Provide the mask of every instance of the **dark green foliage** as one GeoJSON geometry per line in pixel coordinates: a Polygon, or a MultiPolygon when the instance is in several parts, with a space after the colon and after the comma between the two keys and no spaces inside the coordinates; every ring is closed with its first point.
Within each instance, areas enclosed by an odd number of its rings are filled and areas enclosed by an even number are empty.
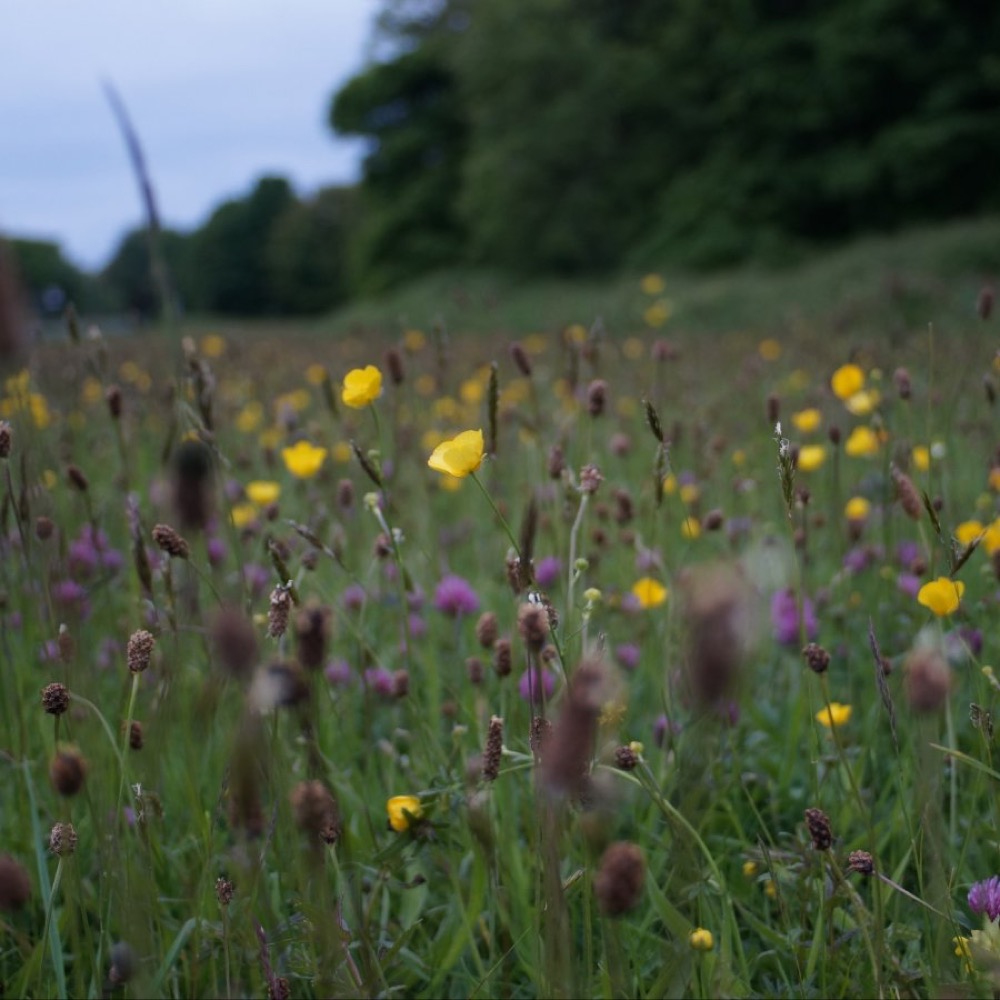
{"type": "Polygon", "coordinates": [[[93,278],[65,259],[59,246],[54,242],[14,238],[9,245],[17,278],[25,290],[32,308],[43,314],[56,315],[61,313],[68,303],[74,302],[80,310],[91,311],[103,310],[109,303],[108,297],[93,278]]]}
{"type": "Polygon", "coordinates": [[[286,179],[266,176],[259,180],[248,198],[228,201],[216,209],[206,224],[193,237],[193,253],[197,268],[196,305],[205,311],[241,315],[267,314],[278,311],[279,303],[268,270],[268,244],[277,221],[295,204],[295,195],[286,179]]]}
{"type": "MultiPolygon", "coordinates": [[[[152,318],[158,315],[161,307],[161,295],[155,284],[151,263],[149,235],[145,229],[135,229],[123,237],[112,259],[102,272],[101,279],[113,295],[119,306],[143,318],[152,318]]],[[[159,242],[172,290],[182,306],[186,306],[193,298],[193,270],[191,256],[191,236],[171,230],[164,230],[159,233],[159,242]]]]}
{"type": "Polygon", "coordinates": [[[577,272],[654,259],[711,265],[748,258],[786,260],[805,247],[865,232],[996,209],[1000,196],[995,164],[1000,147],[995,110],[1000,104],[1000,8],[964,0],[841,0],[833,3],[748,0],[654,2],[650,0],[506,0],[501,4],[387,0],[379,26],[394,56],[357,76],[335,97],[331,122],[337,131],[368,137],[372,144],[361,187],[366,212],[355,255],[359,287],[376,287],[463,257],[517,271],[577,272]]]}

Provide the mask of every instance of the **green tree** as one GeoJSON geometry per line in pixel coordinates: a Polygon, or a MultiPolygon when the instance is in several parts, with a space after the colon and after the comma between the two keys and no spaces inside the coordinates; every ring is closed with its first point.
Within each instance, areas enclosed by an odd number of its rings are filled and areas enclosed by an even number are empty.
{"type": "Polygon", "coordinates": [[[338,134],[360,136],[369,142],[360,188],[359,221],[351,252],[352,283],[360,291],[374,291],[461,259],[464,246],[464,234],[456,200],[466,139],[464,113],[448,58],[453,29],[447,18],[455,4],[391,5],[383,19],[383,31],[392,35],[392,45],[408,47],[385,62],[376,63],[347,83],[332,99],[329,123],[338,134]]]}
{"type": "MultiPolygon", "coordinates": [[[[128,232],[121,240],[113,256],[101,273],[101,280],[109,289],[120,306],[144,317],[156,316],[160,309],[160,294],[153,277],[151,265],[148,233],[143,227],[128,232]]],[[[159,234],[160,246],[174,293],[182,306],[192,302],[196,293],[192,278],[190,236],[173,230],[161,230],[159,234]]]]}
{"type": "Polygon", "coordinates": [[[279,305],[268,269],[268,247],[273,227],[286,211],[295,204],[295,196],[287,180],[276,177],[265,177],[259,180],[247,198],[227,201],[214,211],[204,226],[197,230],[192,239],[192,266],[195,277],[195,306],[206,311],[239,315],[257,315],[278,312],[279,305]]]}
{"type": "Polygon", "coordinates": [[[26,290],[30,302],[35,309],[43,314],[59,315],[71,301],[83,312],[99,312],[108,309],[112,302],[95,278],[68,261],[57,243],[49,241],[14,238],[9,241],[15,273],[20,283],[26,290]]]}
{"type": "Polygon", "coordinates": [[[348,242],[353,231],[357,212],[357,193],[354,188],[328,187],[307,200],[295,202],[276,220],[270,232],[265,259],[275,301],[284,313],[315,313],[332,308],[345,300],[348,294],[347,255],[348,242]]]}

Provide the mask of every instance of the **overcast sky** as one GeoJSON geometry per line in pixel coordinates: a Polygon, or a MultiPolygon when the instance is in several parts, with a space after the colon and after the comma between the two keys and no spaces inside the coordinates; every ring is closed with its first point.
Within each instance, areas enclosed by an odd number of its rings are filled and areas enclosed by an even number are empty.
{"type": "Polygon", "coordinates": [[[101,87],[104,79],[116,85],[144,148],[164,224],[184,229],[199,225],[220,200],[246,193],[255,178],[268,171],[287,176],[301,195],[327,183],[355,179],[361,150],[358,144],[335,139],[325,120],[332,91],[365,64],[376,0],[0,0],[0,233],[58,240],[73,261],[89,268],[106,263],[123,232],[142,223],[142,206],[125,149],[101,87]]]}

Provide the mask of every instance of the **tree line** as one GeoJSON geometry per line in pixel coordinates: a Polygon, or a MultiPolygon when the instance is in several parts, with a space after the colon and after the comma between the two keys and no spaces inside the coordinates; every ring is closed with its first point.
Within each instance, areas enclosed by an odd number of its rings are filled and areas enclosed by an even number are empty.
{"type": "MultiPolygon", "coordinates": [[[[246,196],[221,204],[194,233],[162,232],[160,242],[178,300],[189,311],[250,315],[319,312],[356,295],[376,293],[436,269],[470,264],[523,274],[580,274],[627,266],[715,266],[752,259],[781,262],[854,234],[1000,209],[1000,4],[966,0],[505,0],[383,0],[375,33],[380,57],[331,96],[329,122],[333,132],[367,142],[360,181],[352,188],[331,187],[302,200],[282,178],[263,177],[246,196]]],[[[128,233],[104,271],[96,277],[62,273],[61,280],[86,298],[147,314],[157,307],[146,233],[128,233]]],[[[21,247],[22,271],[59,272],[58,247],[36,244],[21,247]]]]}

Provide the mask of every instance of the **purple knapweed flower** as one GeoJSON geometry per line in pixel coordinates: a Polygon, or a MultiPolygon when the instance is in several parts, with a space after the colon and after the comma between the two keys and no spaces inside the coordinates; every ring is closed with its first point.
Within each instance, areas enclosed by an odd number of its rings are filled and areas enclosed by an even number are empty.
{"type": "MultiPolygon", "coordinates": [[[[795,645],[801,642],[801,638],[798,603],[794,592],[791,587],[775,592],[771,604],[771,618],[775,639],[783,645],[795,645]]],[[[802,598],[802,625],[806,640],[813,641],[818,635],[818,624],[813,604],[809,598],[802,598]]]]}
{"type": "Polygon", "coordinates": [[[898,542],[896,549],[896,558],[899,565],[909,571],[916,561],[920,559],[921,555],[921,550],[918,543],[910,540],[898,542]]]}
{"type": "Polygon", "coordinates": [[[244,567],[244,575],[246,583],[253,597],[260,597],[271,582],[271,574],[268,569],[261,565],[256,563],[247,563],[244,567]]]}
{"type": "Polygon", "coordinates": [[[909,572],[901,572],[897,577],[897,587],[902,593],[911,598],[916,599],[921,586],[921,578],[909,572]]]}
{"type": "Polygon", "coordinates": [[[364,604],[366,599],[366,592],[360,584],[354,583],[347,586],[343,592],[341,598],[344,609],[350,611],[360,611],[364,604]]]}
{"type": "Polygon", "coordinates": [[[434,600],[434,605],[437,610],[451,617],[458,617],[464,614],[472,614],[479,610],[480,603],[478,597],[469,582],[455,574],[449,574],[440,581],[435,589],[434,600]]]}
{"type": "Polygon", "coordinates": [[[992,876],[991,878],[973,884],[968,893],[968,903],[971,911],[976,914],[986,914],[990,921],[996,921],[1000,915],[1000,877],[992,876]]]}
{"type": "Polygon", "coordinates": [[[208,561],[211,566],[216,567],[220,566],[225,560],[227,553],[226,543],[219,536],[210,536],[206,542],[206,552],[208,561]]]}
{"type": "Polygon", "coordinates": [[[559,578],[562,571],[561,563],[558,557],[554,556],[548,556],[539,560],[535,568],[535,579],[539,586],[543,588],[548,588],[555,584],[559,578]]]}
{"type": "Polygon", "coordinates": [[[353,675],[350,665],[345,659],[333,659],[324,667],[324,674],[328,682],[335,687],[344,687],[349,685],[352,681],[353,675]]]}
{"type": "Polygon", "coordinates": [[[639,645],[635,643],[621,643],[615,647],[615,657],[619,665],[625,669],[630,671],[635,670],[639,663],[641,654],[641,649],[639,645]]]}
{"type": "Polygon", "coordinates": [[[555,687],[555,676],[549,669],[544,669],[540,672],[536,669],[529,669],[524,672],[520,678],[518,687],[520,696],[525,700],[537,701],[541,699],[542,691],[546,699],[551,698],[555,687]]]}
{"type": "Polygon", "coordinates": [[[365,670],[363,676],[365,687],[372,691],[380,697],[388,699],[393,697],[394,691],[394,681],[393,674],[385,668],[370,668],[365,670]]]}

